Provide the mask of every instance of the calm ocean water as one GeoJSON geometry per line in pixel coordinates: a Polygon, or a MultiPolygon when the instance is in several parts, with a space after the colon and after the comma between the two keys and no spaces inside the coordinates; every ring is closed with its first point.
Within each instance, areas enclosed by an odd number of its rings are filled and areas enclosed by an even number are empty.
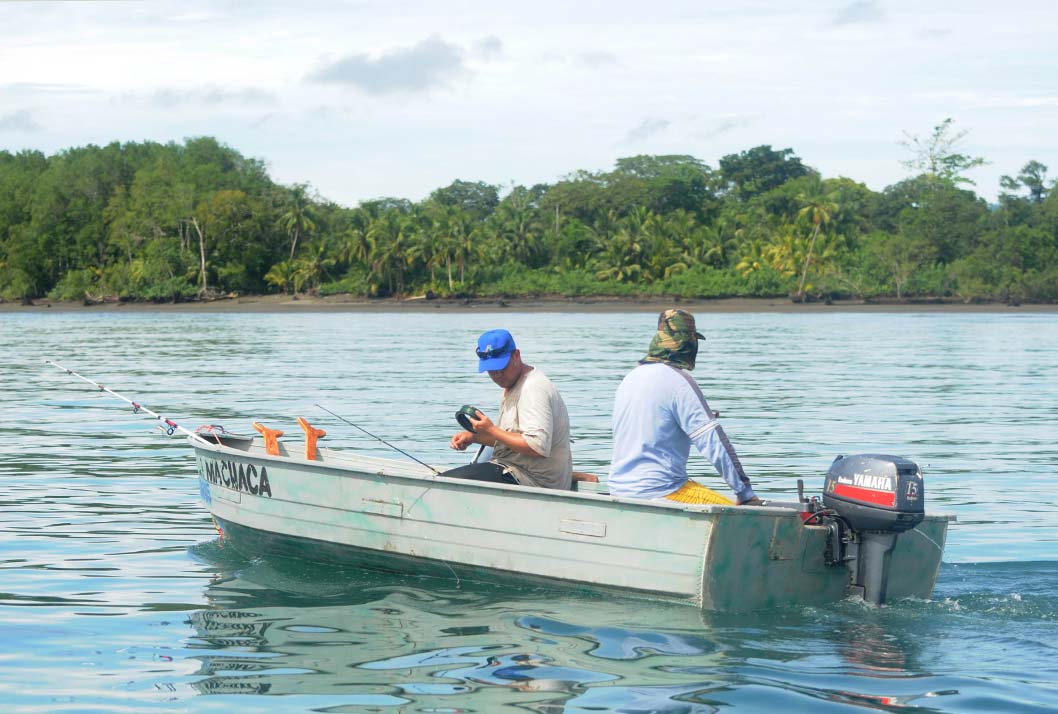
{"type": "MultiPolygon", "coordinates": [[[[467,458],[446,449],[456,407],[467,402],[494,412],[499,390],[474,371],[473,340],[484,328],[509,327],[529,360],[553,377],[570,408],[577,468],[606,473],[612,391],[645,348],[655,324],[653,314],[464,314],[0,314],[0,712],[486,712],[510,710],[550,713],[861,712],[1058,712],[1058,314],[700,314],[699,323],[708,338],[695,373],[763,496],[789,499],[799,476],[817,494],[829,462],[838,454],[882,452],[908,456],[925,467],[928,510],[956,514],[934,598],[873,609],[852,602],[730,616],[563,590],[514,589],[239,556],[219,538],[199,500],[190,448],[123,404],[42,363],[53,358],[191,428],[208,422],[246,433],[252,419],[296,433],[299,414],[328,430],[327,445],[401,457],[313,407],[318,402],[438,467],[456,465],[467,458]]],[[[698,459],[696,472],[718,489],[723,483],[698,459]]]]}

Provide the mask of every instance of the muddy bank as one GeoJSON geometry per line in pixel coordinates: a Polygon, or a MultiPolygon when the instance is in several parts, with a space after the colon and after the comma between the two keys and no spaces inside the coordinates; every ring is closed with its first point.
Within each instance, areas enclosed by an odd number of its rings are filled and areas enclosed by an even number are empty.
{"type": "Polygon", "coordinates": [[[428,299],[424,297],[369,299],[340,295],[323,297],[278,295],[250,295],[177,303],[124,302],[114,301],[88,305],[78,302],[35,301],[30,305],[15,303],[0,303],[0,313],[25,314],[48,312],[118,313],[125,312],[251,313],[286,312],[398,312],[421,311],[470,312],[514,311],[519,312],[653,312],[670,307],[681,307],[693,312],[710,313],[769,312],[792,313],[863,312],[962,312],[969,313],[992,312],[1058,312],[1058,304],[1011,305],[1000,303],[965,303],[958,301],[847,301],[796,303],[787,298],[680,299],[613,297],[585,297],[579,298],[539,297],[450,299],[428,299]]]}

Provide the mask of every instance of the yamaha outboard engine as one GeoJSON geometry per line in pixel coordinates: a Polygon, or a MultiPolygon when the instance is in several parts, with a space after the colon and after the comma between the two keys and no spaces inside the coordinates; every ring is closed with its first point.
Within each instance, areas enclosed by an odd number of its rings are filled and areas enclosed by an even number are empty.
{"type": "Polygon", "coordinates": [[[824,485],[823,505],[837,515],[829,524],[828,552],[827,561],[831,563],[844,562],[849,570],[849,594],[860,596],[866,601],[881,605],[885,600],[891,554],[899,534],[917,526],[924,519],[924,488],[920,469],[916,463],[904,458],[882,455],[855,455],[836,458],[827,473],[824,485]]]}

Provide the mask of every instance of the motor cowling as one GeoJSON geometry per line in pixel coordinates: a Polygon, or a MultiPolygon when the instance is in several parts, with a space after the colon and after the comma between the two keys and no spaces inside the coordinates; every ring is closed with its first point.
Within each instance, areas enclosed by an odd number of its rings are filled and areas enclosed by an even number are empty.
{"type": "Polygon", "coordinates": [[[824,483],[823,506],[833,514],[822,519],[822,524],[829,529],[826,559],[827,564],[845,563],[849,572],[848,593],[877,604],[885,602],[891,556],[899,535],[915,527],[924,520],[924,490],[921,472],[916,463],[905,458],[883,455],[867,454],[836,458],[828,471],[824,483]]]}
{"type": "Polygon", "coordinates": [[[830,465],[824,484],[823,503],[847,521],[855,531],[868,531],[903,532],[917,526],[924,518],[924,487],[921,472],[917,464],[905,458],[883,455],[867,455],[840,456],[830,465]]]}

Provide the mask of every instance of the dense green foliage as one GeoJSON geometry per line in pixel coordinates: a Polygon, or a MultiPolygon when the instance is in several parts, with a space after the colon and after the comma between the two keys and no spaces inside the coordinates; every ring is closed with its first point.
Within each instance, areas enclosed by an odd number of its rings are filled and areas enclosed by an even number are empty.
{"type": "Polygon", "coordinates": [[[1016,177],[1003,177],[1000,204],[992,207],[965,187],[963,172],[983,160],[956,153],[948,120],[930,138],[907,144],[916,156],[906,164],[919,173],[878,193],[848,178],[823,178],[789,150],[761,146],[721,158],[716,170],[692,156],[638,156],[620,159],[612,172],[576,172],[551,185],[517,186],[502,195],[497,186],[458,180],[418,203],[389,197],[346,208],[316,197],[305,184],[288,187],[273,184],[263,165],[207,137],[180,144],[134,143],[72,149],[47,158],[39,152],[0,153],[0,298],[179,300],[229,293],[303,292],[373,296],[428,294],[447,296],[494,295],[792,296],[796,299],[863,298],[996,300],[1049,302],[1058,300],[1058,195],[1044,165],[1030,160],[1016,177]]]}

